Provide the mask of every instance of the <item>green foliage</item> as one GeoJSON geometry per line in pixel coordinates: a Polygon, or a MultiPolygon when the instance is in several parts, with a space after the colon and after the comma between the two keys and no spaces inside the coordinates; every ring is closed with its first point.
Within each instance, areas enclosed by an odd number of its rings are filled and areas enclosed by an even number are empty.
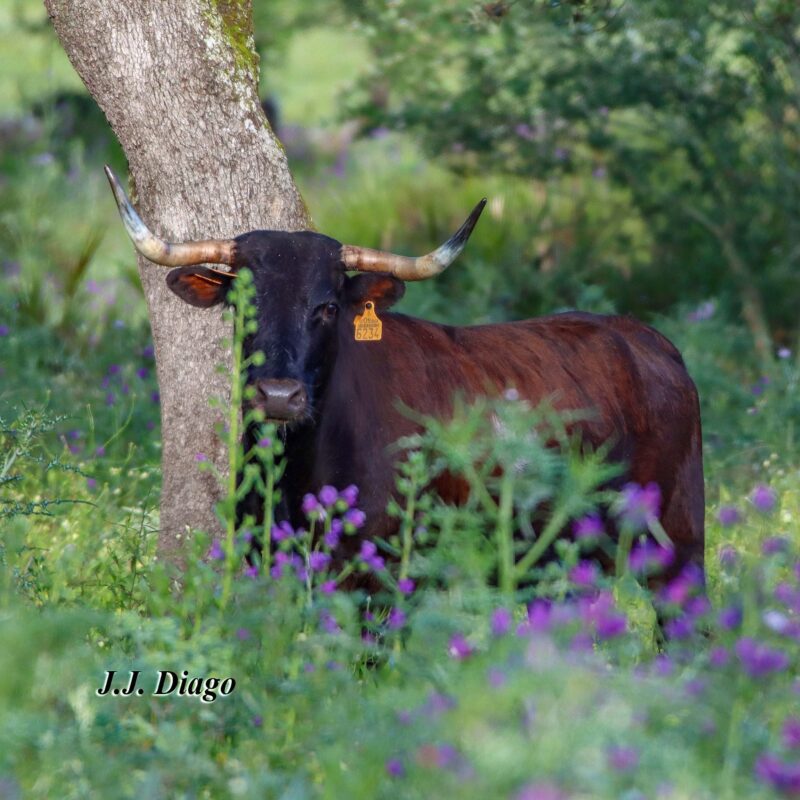
{"type": "Polygon", "coordinates": [[[760,2],[553,3],[549,2],[479,3],[402,0],[394,3],[343,3],[371,44],[376,63],[363,82],[391,86],[389,104],[360,104],[356,110],[379,124],[411,129],[429,149],[458,169],[479,172],[490,169],[538,179],[546,193],[574,192],[573,221],[558,268],[572,273],[592,258],[624,309],[652,309],[710,294],[738,301],[765,361],[770,347],[766,322],[796,330],[798,228],[795,210],[799,186],[796,142],[798,120],[798,11],[792,4],[760,2]],[[597,183],[621,193],[622,208],[613,216],[584,217],[587,189],[597,183]],[[611,271],[602,267],[591,245],[601,236],[631,243],[634,251],[611,271]],[[645,230],[637,245],[630,239],[633,220],[645,230]],[[636,284],[625,279],[636,270],[636,284]]]}

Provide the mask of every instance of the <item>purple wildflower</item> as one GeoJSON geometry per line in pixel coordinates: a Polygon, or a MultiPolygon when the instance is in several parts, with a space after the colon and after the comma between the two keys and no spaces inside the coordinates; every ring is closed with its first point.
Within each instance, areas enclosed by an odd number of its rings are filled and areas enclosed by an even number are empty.
{"type": "Polygon", "coordinates": [[[360,558],[367,562],[377,554],[377,547],[373,541],[366,540],[361,543],[360,558]]]}
{"type": "Polygon", "coordinates": [[[405,624],[407,618],[405,612],[401,609],[397,607],[393,607],[389,613],[387,620],[387,624],[390,629],[395,630],[402,628],[405,624]]]}
{"type": "Polygon", "coordinates": [[[448,646],[448,654],[453,658],[459,660],[463,660],[469,657],[473,653],[473,649],[462,634],[456,634],[451,637],[448,646]]]}
{"type": "Polygon", "coordinates": [[[674,559],[674,550],[664,548],[647,538],[643,542],[637,542],[632,549],[629,558],[629,565],[632,571],[641,573],[646,572],[660,571],[670,565],[674,559]]]}
{"type": "Polygon", "coordinates": [[[595,542],[603,535],[604,531],[603,523],[599,515],[595,514],[591,514],[583,517],[575,521],[573,525],[573,535],[576,540],[588,542],[595,542]]]}
{"type": "Polygon", "coordinates": [[[154,349],[152,345],[148,345],[143,348],[141,353],[142,357],[147,358],[154,358],[154,349]]]}
{"type": "Polygon", "coordinates": [[[274,565],[270,570],[270,574],[273,579],[277,580],[281,578],[283,574],[283,568],[292,566],[297,568],[298,563],[302,564],[302,562],[296,554],[290,555],[284,552],[280,551],[275,554],[275,561],[274,565]]]}
{"type": "Polygon", "coordinates": [[[684,609],[686,616],[693,619],[704,616],[710,612],[711,606],[708,598],[704,595],[698,595],[700,596],[693,597],[685,604],[684,609]]]}
{"type": "Polygon", "coordinates": [[[111,364],[108,368],[108,374],[111,375],[119,374],[121,370],[121,369],[120,365],[116,364],[111,364]]]}
{"type": "Polygon", "coordinates": [[[741,513],[735,506],[722,506],[719,510],[717,516],[718,520],[723,527],[729,527],[736,524],[741,521],[741,513]]]}
{"type": "Polygon", "coordinates": [[[272,526],[270,533],[270,537],[272,541],[277,543],[286,540],[295,536],[295,532],[291,525],[288,521],[282,521],[281,523],[272,526]]]}
{"type": "Polygon", "coordinates": [[[791,358],[791,349],[784,347],[778,348],[777,354],[778,358],[784,360],[791,358]]]}
{"type": "Polygon", "coordinates": [[[552,607],[550,603],[545,600],[537,600],[528,606],[528,620],[524,623],[525,631],[535,634],[546,633],[551,629],[553,622],[552,607]]]}
{"type": "Polygon", "coordinates": [[[782,739],[785,746],[791,749],[800,749],[800,717],[794,716],[785,718],[782,728],[782,739]]]}
{"type": "Polygon", "coordinates": [[[324,534],[323,539],[324,545],[331,550],[335,549],[339,546],[342,524],[339,519],[332,520],[331,528],[324,534]]]}
{"type": "Polygon", "coordinates": [[[593,651],[594,647],[594,641],[592,636],[588,632],[580,631],[574,635],[570,641],[569,648],[571,652],[578,654],[589,653],[593,651]]]}
{"type": "Polygon", "coordinates": [[[221,545],[219,541],[215,539],[212,543],[209,549],[207,554],[207,558],[214,560],[222,560],[225,556],[224,552],[221,545]]]}
{"type": "Polygon", "coordinates": [[[254,715],[252,719],[252,722],[253,726],[258,728],[262,727],[263,723],[263,719],[261,715],[254,715]]]}
{"type": "Polygon", "coordinates": [[[785,614],[776,610],[768,610],[763,613],[762,618],[766,627],[780,635],[793,635],[798,629],[798,623],[792,620],[785,614]]]}
{"type": "Polygon", "coordinates": [[[788,795],[795,795],[800,794],[800,762],[786,762],[769,753],[764,753],[758,758],[755,768],[756,777],[761,781],[781,793],[788,795]]]}
{"type": "Polygon", "coordinates": [[[316,519],[323,510],[316,496],[310,493],[304,495],[301,506],[303,513],[309,519],[316,519]]]}
{"type": "Polygon", "coordinates": [[[611,746],[607,752],[607,759],[609,767],[617,772],[629,772],[633,770],[638,766],[639,758],[638,753],[633,747],[617,746],[611,746]]]}
{"type": "Polygon", "coordinates": [[[720,668],[726,666],[730,659],[729,651],[724,647],[719,646],[712,649],[709,654],[709,664],[715,668],[720,668]]]}
{"type": "Polygon", "coordinates": [[[149,374],[149,370],[145,367],[141,367],[136,370],[136,374],[139,378],[143,380],[147,378],[149,374]]]}
{"type": "Polygon", "coordinates": [[[244,571],[245,576],[254,579],[258,577],[259,573],[259,567],[256,565],[249,565],[244,571]]]}
{"type": "Polygon", "coordinates": [[[725,630],[732,630],[740,627],[743,618],[742,609],[734,605],[723,609],[719,612],[718,619],[718,623],[721,628],[725,630]]]}
{"type": "Polygon", "coordinates": [[[789,542],[785,537],[777,536],[769,537],[762,542],[761,549],[763,555],[770,556],[785,552],[789,549],[789,542]]]}
{"type": "Polygon", "coordinates": [[[10,331],[10,328],[6,325],[0,325],[0,337],[4,337],[9,335],[10,331]]]}
{"type": "Polygon", "coordinates": [[[699,678],[695,678],[687,681],[684,686],[684,689],[687,696],[696,698],[702,696],[705,692],[707,686],[706,682],[699,678]]]}
{"type": "Polygon", "coordinates": [[[795,588],[791,584],[783,582],[776,586],[774,593],[776,599],[794,613],[800,615],[800,590],[795,588]]]}
{"type": "Polygon", "coordinates": [[[662,601],[676,605],[683,606],[693,595],[697,591],[703,588],[703,580],[702,571],[698,568],[694,568],[690,566],[683,569],[680,574],[671,580],[661,591],[660,596],[662,601]]]}
{"type": "Polygon", "coordinates": [[[339,496],[338,491],[333,486],[325,485],[319,490],[319,502],[326,508],[332,508],[339,496]]]}
{"type": "Polygon", "coordinates": [[[495,667],[488,669],[487,678],[490,688],[497,689],[503,686],[507,680],[507,676],[504,671],[495,667]]]}
{"type": "Polygon", "coordinates": [[[338,498],[343,501],[348,508],[352,508],[357,504],[359,491],[357,486],[351,484],[341,491],[338,498]]]}
{"type": "Polygon", "coordinates": [[[753,678],[759,678],[774,672],[781,672],[789,666],[790,660],[787,654],[780,650],[773,648],[750,637],[743,637],[735,644],[735,652],[745,672],[753,678]]]}
{"type": "Polygon", "coordinates": [[[520,138],[529,141],[535,140],[535,133],[532,127],[526,123],[520,123],[514,126],[514,133],[520,138]]]}
{"type": "Polygon", "coordinates": [[[585,587],[591,587],[595,586],[599,577],[599,571],[597,565],[593,562],[586,560],[582,560],[570,570],[569,575],[570,580],[578,586],[585,587]]]}
{"type": "Polygon", "coordinates": [[[502,636],[508,633],[511,627],[513,619],[510,611],[505,608],[497,608],[492,613],[490,622],[490,626],[492,634],[497,637],[502,636]]]}
{"type": "Polygon", "coordinates": [[[688,322],[700,322],[709,320],[714,316],[716,309],[716,303],[713,301],[706,301],[702,303],[694,310],[687,315],[688,322]]]}
{"type": "Polygon", "coordinates": [[[584,600],[581,604],[581,614],[585,624],[593,628],[600,639],[610,639],[620,636],[625,632],[627,622],[626,617],[617,611],[611,593],[607,591],[602,591],[594,598],[584,600]]]}
{"type": "Polygon", "coordinates": [[[660,677],[669,677],[674,671],[675,666],[674,663],[670,657],[664,654],[659,654],[654,660],[653,667],[654,673],[660,677]]]}
{"type": "Polygon", "coordinates": [[[677,640],[684,640],[690,638],[694,632],[694,628],[692,620],[685,616],[681,616],[667,622],[665,626],[665,633],[670,639],[677,640]]]}
{"type": "Polygon", "coordinates": [[[344,518],[345,525],[349,525],[357,529],[361,528],[364,524],[366,520],[366,516],[362,510],[351,508],[346,511],[344,518]]]}
{"type": "Polygon", "coordinates": [[[523,786],[514,797],[514,800],[565,800],[568,796],[555,784],[548,782],[536,782],[523,786]]]}
{"type": "Polygon", "coordinates": [[[433,691],[428,696],[423,710],[430,715],[438,715],[449,711],[457,707],[457,702],[455,698],[443,692],[433,691]]]}
{"type": "Polygon", "coordinates": [[[107,406],[113,406],[116,401],[116,396],[112,391],[106,394],[105,402],[107,406]]]}
{"type": "Polygon", "coordinates": [[[757,509],[763,513],[768,513],[772,511],[776,505],[777,497],[775,491],[765,484],[759,484],[752,492],[750,496],[750,500],[757,509]]]}
{"type": "Polygon", "coordinates": [[[155,404],[159,404],[160,400],[160,395],[158,391],[156,391],[151,394],[151,401],[155,404]]]}
{"type": "Polygon", "coordinates": [[[326,595],[330,595],[336,592],[337,588],[337,584],[335,580],[329,580],[322,583],[320,587],[321,592],[326,595]]]}
{"type": "Polygon", "coordinates": [[[263,437],[257,442],[257,446],[260,448],[268,449],[272,446],[272,442],[271,438],[267,437],[263,437]]]}
{"type": "Polygon", "coordinates": [[[363,563],[367,564],[369,568],[375,571],[382,571],[385,567],[385,563],[382,557],[377,555],[377,546],[372,542],[369,540],[362,542],[361,550],[359,556],[363,563]]]}
{"type": "Polygon", "coordinates": [[[398,580],[398,589],[401,594],[405,595],[409,595],[413,593],[415,589],[415,582],[410,578],[403,578],[398,580]]]}
{"type": "Polygon", "coordinates": [[[329,611],[323,609],[320,613],[320,621],[324,631],[330,634],[338,634],[341,630],[335,619],[329,611]]]}
{"type": "Polygon", "coordinates": [[[321,572],[327,568],[331,560],[331,556],[325,552],[315,551],[309,555],[309,566],[312,572],[321,572]]]}
{"type": "Polygon", "coordinates": [[[97,481],[93,478],[90,477],[86,479],[87,488],[90,490],[94,490],[95,489],[97,485],[97,481]]]}
{"type": "Polygon", "coordinates": [[[207,462],[208,460],[207,456],[203,453],[196,453],[195,456],[195,461],[199,463],[207,462]]]}
{"type": "Polygon", "coordinates": [[[95,455],[98,457],[102,457],[106,455],[106,450],[104,446],[101,445],[95,448],[95,455]]]}
{"type": "Polygon", "coordinates": [[[251,636],[250,631],[246,628],[242,627],[236,630],[236,635],[238,639],[243,641],[248,640],[251,636]]]}
{"type": "Polygon", "coordinates": [[[651,482],[644,486],[634,483],[627,484],[620,493],[619,511],[622,521],[636,530],[642,530],[646,528],[660,516],[661,492],[658,484],[651,482]]]}
{"type": "Polygon", "coordinates": [[[391,777],[396,778],[402,778],[405,774],[405,769],[401,760],[397,758],[392,758],[387,760],[385,766],[386,773],[391,777]]]}

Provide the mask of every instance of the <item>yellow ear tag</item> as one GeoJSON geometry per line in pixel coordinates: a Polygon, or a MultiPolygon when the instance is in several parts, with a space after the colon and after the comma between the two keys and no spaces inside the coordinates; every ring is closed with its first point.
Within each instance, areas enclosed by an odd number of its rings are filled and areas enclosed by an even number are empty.
{"type": "Polygon", "coordinates": [[[355,341],[379,341],[382,337],[382,323],[375,313],[374,308],[374,303],[371,301],[366,301],[363,313],[356,316],[354,321],[355,337],[355,341]]]}

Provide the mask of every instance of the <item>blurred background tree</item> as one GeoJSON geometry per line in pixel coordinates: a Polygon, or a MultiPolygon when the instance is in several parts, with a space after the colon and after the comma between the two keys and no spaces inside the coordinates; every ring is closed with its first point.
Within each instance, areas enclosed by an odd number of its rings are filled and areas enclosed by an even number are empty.
{"type": "Polygon", "coordinates": [[[553,192],[570,194],[574,210],[572,226],[548,229],[549,239],[539,254],[537,268],[569,274],[563,302],[576,302],[575,285],[600,280],[621,309],[645,313],[711,295],[735,301],[745,318],[762,362],[771,359],[771,328],[781,338],[796,334],[798,289],[800,285],[799,150],[800,7],[789,0],[659,0],[644,3],[619,0],[514,0],[480,3],[398,0],[388,3],[341,0],[370,45],[374,60],[361,82],[371,100],[375,86],[392,87],[385,104],[360,100],[349,107],[376,125],[412,130],[429,152],[463,172],[496,171],[524,177],[541,185],[543,204],[553,192]],[[600,214],[590,206],[603,200],[597,183],[607,183],[614,213],[600,214]],[[614,257],[609,259],[607,242],[614,242],[614,257]]]}

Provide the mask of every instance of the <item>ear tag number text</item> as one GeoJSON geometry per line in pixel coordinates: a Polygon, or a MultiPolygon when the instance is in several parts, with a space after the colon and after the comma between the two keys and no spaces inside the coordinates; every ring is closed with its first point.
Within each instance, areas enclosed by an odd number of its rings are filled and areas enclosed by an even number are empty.
{"type": "Polygon", "coordinates": [[[379,341],[382,337],[382,322],[377,316],[374,310],[374,303],[371,301],[366,301],[363,313],[356,316],[354,321],[355,335],[354,337],[356,341],[379,341]]]}

